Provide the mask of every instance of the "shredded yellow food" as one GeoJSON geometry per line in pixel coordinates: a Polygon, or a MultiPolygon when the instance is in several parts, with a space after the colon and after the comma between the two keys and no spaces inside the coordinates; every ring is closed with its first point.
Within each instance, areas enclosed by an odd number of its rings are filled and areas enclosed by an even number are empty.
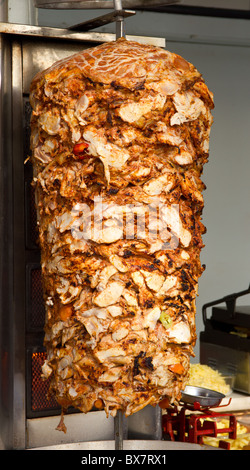
{"type": "Polygon", "coordinates": [[[188,385],[197,386],[207,388],[212,390],[217,391],[226,395],[230,393],[230,387],[225,381],[225,380],[218,370],[217,371],[206,365],[200,364],[190,364],[190,375],[188,385]]]}

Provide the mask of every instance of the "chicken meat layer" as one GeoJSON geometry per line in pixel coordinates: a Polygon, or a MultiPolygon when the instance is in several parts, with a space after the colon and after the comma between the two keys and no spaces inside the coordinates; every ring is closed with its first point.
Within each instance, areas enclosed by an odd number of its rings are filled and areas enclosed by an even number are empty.
{"type": "Polygon", "coordinates": [[[205,230],[201,220],[204,188],[201,176],[209,151],[209,137],[212,120],[213,97],[196,68],[178,55],[157,47],[121,39],[80,52],[55,64],[35,77],[31,85],[30,99],[33,110],[31,122],[31,144],[41,252],[41,263],[46,307],[45,342],[47,357],[43,367],[43,375],[51,381],[50,390],[64,410],[71,405],[86,413],[94,408],[103,409],[114,417],[119,409],[127,416],[150,404],[177,403],[188,379],[189,365],[196,339],[195,317],[198,280],[203,270],[200,260],[200,252],[203,246],[202,235],[205,230]]]}

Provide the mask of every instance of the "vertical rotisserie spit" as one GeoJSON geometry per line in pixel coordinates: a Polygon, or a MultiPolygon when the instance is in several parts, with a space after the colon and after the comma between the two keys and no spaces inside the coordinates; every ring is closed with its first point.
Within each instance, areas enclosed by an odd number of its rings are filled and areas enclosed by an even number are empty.
{"type": "Polygon", "coordinates": [[[129,415],[148,405],[177,401],[188,378],[189,364],[196,338],[195,323],[195,302],[199,277],[203,270],[200,259],[204,229],[201,219],[203,204],[201,173],[208,157],[213,97],[196,68],[178,55],[157,47],[120,39],[84,51],[59,62],[36,76],[32,82],[30,98],[33,110],[31,144],[41,249],[41,260],[46,308],[45,343],[48,356],[43,368],[44,377],[51,377],[51,391],[64,409],[71,405],[86,413],[94,407],[114,416],[118,409],[129,415]]]}

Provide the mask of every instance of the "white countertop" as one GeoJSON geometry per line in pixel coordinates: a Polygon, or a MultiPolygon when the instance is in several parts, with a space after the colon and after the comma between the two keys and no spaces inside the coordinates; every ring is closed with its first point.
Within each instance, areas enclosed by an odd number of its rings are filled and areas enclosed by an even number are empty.
{"type": "Polygon", "coordinates": [[[221,408],[221,411],[227,413],[225,412],[229,411],[250,410],[250,396],[246,394],[244,394],[237,392],[232,392],[231,394],[225,397],[222,401],[220,405],[221,407],[223,404],[223,408],[221,408]],[[229,404],[229,402],[231,398],[231,402],[229,404]]]}

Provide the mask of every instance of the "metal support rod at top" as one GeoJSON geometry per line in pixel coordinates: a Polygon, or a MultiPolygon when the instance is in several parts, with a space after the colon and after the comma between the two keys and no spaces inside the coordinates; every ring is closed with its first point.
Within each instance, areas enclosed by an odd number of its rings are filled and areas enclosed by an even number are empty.
{"type": "MultiPolygon", "coordinates": [[[[118,15],[116,18],[116,39],[118,39],[122,37],[125,37],[124,26],[124,18],[122,15],[118,15]]],[[[115,11],[122,11],[123,7],[122,6],[122,0],[114,0],[114,7],[115,11]]]]}
{"type": "Polygon", "coordinates": [[[115,439],[115,450],[123,450],[123,415],[121,411],[119,409],[114,419],[114,423],[115,439]]]}

